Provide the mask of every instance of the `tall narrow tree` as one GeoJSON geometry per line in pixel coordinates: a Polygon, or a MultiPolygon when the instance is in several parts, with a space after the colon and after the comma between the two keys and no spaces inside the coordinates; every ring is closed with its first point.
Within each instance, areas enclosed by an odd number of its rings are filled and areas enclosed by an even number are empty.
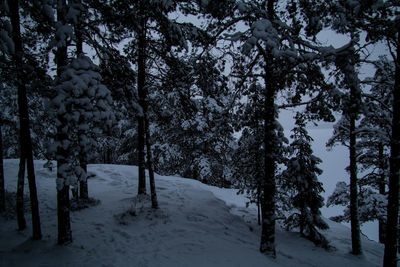
{"type": "Polygon", "coordinates": [[[13,57],[16,66],[17,74],[18,101],[20,125],[21,159],[26,160],[31,204],[32,216],[32,230],[33,232],[32,239],[37,240],[42,238],[40,222],[39,209],[36,186],[32,147],[32,141],[30,132],[28,108],[27,95],[23,61],[23,47],[20,27],[19,4],[19,0],[7,1],[10,9],[10,18],[13,30],[12,33],[12,37],[15,49],[13,57]]]}
{"type": "MultiPolygon", "coordinates": [[[[57,206],[58,228],[58,244],[64,244],[72,242],[72,237],[70,217],[70,209],[69,184],[65,183],[67,173],[65,171],[65,167],[67,164],[68,150],[64,149],[62,145],[58,145],[56,153],[57,165],[57,206]]],[[[55,55],[55,59],[57,66],[57,78],[61,77],[63,70],[67,64],[67,36],[62,35],[60,36],[56,36],[56,40],[58,43],[57,49],[55,55]]],[[[61,114],[57,114],[57,125],[56,142],[62,143],[64,141],[68,141],[68,135],[66,127],[67,123],[66,119],[61,114]]],[[[57,6],[57,14],[58,30],[62,30],[63,28],[68,27],[65,19],[67,8],[66,0],[59,0],[57,6]]]]}
{"type": "Polygon", "coordinates": [[[146,98],[147,94],[146,81],[146,43],[147,27],[148,19],[146,9],[146,1],[140,0],[139,3],[139,27],[137,32],[138,44],[137,71],[138,75],[137,82],[137,89],[139,100],[139,104],[141,108],[139,112],[138,119],[138,166],[139,170],[138,183],[138,194],[146,194],[145,155],[145,119],[147,111],[147,105],[146,98]]]}
{"type": "Polygon", "coordinates": [[[398,234],[399,200],[400,160],[400,47],[400,26],[397,25],[396,53],[395,60],[395,80],[393,92],[393,105],[392,110],[393,114],[392,121],[392,134],[391,145],[390,166],[389,185],[388,206],[387,225],[386,232],[387,230],[386,238],[384,260],[384,266],[387,267],[397,266],[397,245],[398,247],[397,239],[398,234]]]}
{"type": "Polygon", "coordinates": [[[352,253],[358,255],[362,253],[360,233],[359,211],[358,204],[358,199],[357,156],[356,145],[357,147],[356,122],[359,117],[361,100],[361,91],[357,73],[354,66],[357,64],[357,56],[354,52],[354,47],[349,52],[339,56],[336,60],[337,67],[344,73],[344,84],[350,91],[348,99],[344,104],[345,107],[343,112],[349,123],[349,146],[350,164],[349,168],[350,174],[350,203],[351,225],[352,247],[352,253]]]}
{"type": "Polygon", "coordinates": [[[3,158],[3,151],[2,132],[2,120],[0,117],[0,212],[6,211],[5,210],[6,207],[5,202],[5,181],[4,177],[3,158]]]}

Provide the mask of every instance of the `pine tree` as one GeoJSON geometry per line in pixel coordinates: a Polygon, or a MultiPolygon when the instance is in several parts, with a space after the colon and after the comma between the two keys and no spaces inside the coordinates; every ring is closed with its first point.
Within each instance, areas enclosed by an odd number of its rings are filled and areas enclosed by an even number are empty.
{"type": "Polygon", "coordinates": [[[290,146],[292,156],[286,164],[287,169],[283,171],[282,175],[286,181],[282,189],[288,191],[293,191],[292,204],[296,211],[288,216],[286,223],[291,227],[299,227],[301,234],[316,244],[325,248],[328,248],[328,242],[324,236],[318,232],[317,228],[322,229],[327,229],[328,225],[322,220],[320,209],[323,205],[323,199],[320,194],[324,191],[321,182],[318,181],[318,175],[322,175],[322,170],[316,166],[322,161],[318,157],[314,156],[310,144],[313,140],[308,134],[306,128],[306,124],[302,115],[298,112],[295,118],[296,127],[292,131],[291,137],[293,140],[290,146]]]}
{"type": "MultiPolygon", "coordinates": [[[[333,28],[342,33],[348,33],[362,30],[367,33],[366,41],[375,43],[385,39],[391,48],[393,44],[397,49],[398,37],[398,30],[395,13],[397,5],[396,1],[357,1],[350,4],[348,2],[332,0],[328,4],[333,28]]],[[[398,172],[400,168],[400,162],[397,161],[399,150],[397,144],[400,139],[399,122],[398,118],[394,118],[397,110],[396,89],[398,86],[396,82],[397,77],[396,75],[393,93],[394,98],[393,103],[392,134],[391,147],[388,210],[388,217],[387,238],[385,246],[384,266],[396,266],[398,214],[398,201],[399,189],[398,172]]],[[[394,56],[394,60],[399,59],[394,56]]],[[[398,51],[392,54],[395,55],[398,51]]]]}
{"type": "Polygon", "coordinates": [[[239,58],[235,72],[235,76],[240,77],[237,84],[239,87],[245,85],[247,79],[258,79],[263,81],[262,89],[255,93],[263,97],[263,121],[264,132],[263,136],[264,146],[264,177],[261,177],[261,189],[262,231],[260,251],[275,257],[275,245],[276,195],[277,191],[276,182],[276,173],[278,160],[281,154],[280,150],[284,140],[279,133],[279,125],[276,121],[278,111],[275,99],[277,94],[287,89],[289,104],[285,106],[307,105],[308,110],[321,113],[314,117],[332,120],[332,116],[330,112],[322,102],[323,95],[328,93],[321,70],[317,63],[325,60],[337,52],[335,49],[323,48],[313,42],[314,37],[323,27],[314,17],[322,8],[321,3],[313,1],[291,1],[284,5],[277,1],[242,1],[238,3],[238,10],[249,27],[245,32],[240,32],[230,35],[233,41],[242,41],[242,51],[245,57],[239,58]],[[307,94],[312,97],[311,101],[301,102],[302,97],[307,94]],[[303,29],[306,33],[306,38],[300,34],[303,29]],[[278,6],[283,8],[277,11],[278,6]]]}
{"type": "Polygon", "coordinates": [[[232,153],[233,140],[232,115],[230,109],[231,99],[226,76],[221,73],[225,64],[218,63],[217,59],[211,53],[205,52],[200,56],[195,54],[182,58],[169,58],[166,73],[152,103],[155,125],[159,130],[155,135],[155,152],[157,156],[155,162],[159,172],[163,174],[172,174],[177,173],[181,176],[200,180],[205,183],[223,187],[230,184],[231,171],[230,160],[232,153]],[[178,157],[180,164],[176,165],[178,157]]]}
{"type": "Polygon", "coordinates": [[[356,125],[356,121],[359,117],[361,100],[361,91],[355,67],[357,60],[356,55],[351,52],[348,54],[344,54],[343,56],[339,56],[336,60],[338,67],[344,74],[344,84],[350,91],[350,95],[347,101],[344,103],[345,107],[342,114],[347,117],[349,124],[349,144],[350,164],[349,168],[350,176],[350,207],[351,221],[352,243],[352,253],[356,255],[362,254],[360,231],[359,213],[358,206],[358,199],[357,156],[356,145],[357,147],[356,125]]]}
{"type": "MultiPolygon", "coordinates": [[[[364,171],[369,171],[360,182],[364,186],[368,186],[377,191],[381,196],[381,198],[386,199],[387,193],[386,189],[389,175],[389,165],[391,129],[391,122],[392,114],[390,106],[392,103],[392,91],[394,80],[394,64],[385,57],[381,57],[378,61],[372,62],[376,69],[374,77],[368,78],[364,81],[372,85],[369,93],[363,95],[364,108],[362,109],[363,117],[360,123],[360,138],[359,145],[361,152],[359,157],[359,161],[364,171]]],[[[386,213],[386,204],[382,211],[383,216],[379,217],[379,242],[385,243],[386,213]]]]}

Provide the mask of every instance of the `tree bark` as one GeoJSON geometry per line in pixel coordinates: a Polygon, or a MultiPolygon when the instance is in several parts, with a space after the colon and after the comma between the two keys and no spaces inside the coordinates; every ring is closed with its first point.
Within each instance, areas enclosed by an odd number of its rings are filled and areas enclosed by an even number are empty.
{"type": "Polygon", "coordinates": [[[0,212],[1,212],[5,211],[6,207],[5,202],[5,181],[4,177],[3,158],[3,150],[2,139],[2,135],[1,120],[0,123],[0,212]]]}
{"type": "Polygon", "coordinates": [[[145,103],[145,97],[146,61],[146,26],[147,20],[144,13],[144,1],[140,1],[140,5],[141,13],[140,23],[141,29],[139,29],[138,34],[138,79],[137,84],[138,90],[139,104],[142,109],[138,117],[138,167],[139,171],[138,176],[138,194],[146,194],[145,158],[145,113],[144,109],[145,103]]]}
{"type": "Polygon", "coordinates": [[[260,189],[258,186],[257,191],[257,221],[258,225],[261,225],[261,215],[260,200],[260,189]]]}
{"type": "MultiPolygon", "coordinates": [[[[386,238],[383,267],[388,267],[397,266],[397,245],[399,210],[399,199],[400,151],[400,50],[397,46],[397,51],[395,71],[395,82],[393,92],[393,104],[392,131],[390,165],[389,190],[387,212],[387,219],[386,238]]],[[[397,42],[400,43],[400,30],[397,31],[397,42]]]]}
{"type": "MultiPolygon", "coordinates": [[[[87,199],[89,198],[88,193],[87,172],[87,158],[85,154],[81,151],[79,155],[79,160],[80,166],[83,170],[85,172],[86,178],[84,179],[80,179],[79,184],[79,198],[83,199],[87,199]]],[[[81,26],[82,21],[81,23],[82,14],[80,14],[78,24],[75,25],[76,45],[76,56],[79,57],[82,53],[83,55],[83,36],[81,26]]],[[[84,132],[78,131],[78,138],[80,138],[83,133],[84,132]]],[[[76,4],[81,4],[81,0],[75,0],[76,4]]]]}
{"type": "MultiPolygon", "coordinates": [[[[72,237],[70,219],[70,207],[69,190],[69,186],[65,184],[61,186],[57,186],[57,206],[58,228],[58,244],[64,244],[72,242],[72,237]]],[[[56,59],[57,67],[57,76],[60,77],[64,67],[67,65],[67,45],[58,47],[55,55],[56,59]]],[[[64,181],[63,173],[60,171],[60,167],[65,164],[67,164],[68,151],[62,148],[62,146],[58,146],[56,154],[57,154],[57,179],[64,181]]],[[[67,123],[61,115],[56,118],[59,120],[60,124],[57,128],[56,139],[57,141],[68,140],[68,135],[63,130],[63,128],[67,123]]],[[[65,24],[65,18],[66,0],[59,0],[57,8],[57,20],[63,24],[65,24]]]]}
{"type": "Polygon", "coordinates": [[[275,245],[275,196],[276,192],[275,171],[276,166],[275,159],[276,141],[275,130],[275,90],[270,85],[271,81],[269,75],[270,71],[266,65],[265,70],[265,81],[264,126],[264,178],[261,185],[262,191],[261,201],[262,225],[260,252],[268,255],[274,257],[276,256],[275,245]]]}
{"type": "Polygon", "coordinates": [[[8,1],[10,10],[12,29],[13,27],[13,39],[15,50],[14,58],[17,70],[18,103],[19,111],[21,146],[21,155],[25,157],[27,165],[28,182],[30,194],[30,200],[32,216],[32,233],[33,231],[32,240],[40,240],[42,236],[41,231],[39,209],[35,176],[33,156],[32,145],[29,122],[27,95],[25,84],[25,77],[23,69],[23,49],[20,31],[19,2],[18,0],[8,1]]]}
{"type": "MultiPolygon", "coordinates": [[[[265,51],[259,51],[263,53],[264,59],[264,84],[265,88],[264,103],[264,178],[261,183],[262,194],[261,195],[261,211],[262,229],[260,247],[260,252],[272,257],[276,257],[275,240],[275,201],[276,187],[275,174],[276,168],[275,155],[276,149],[275,116],[275,95],[276,91],[274,87],[274,82],[271,75],[270,62],[273,57],[268,56],[265,51]]],[[[271,22],[275,16],[274,5],[276,0],[268,0],[266,3],[266,7],[268,14],[268,18],[271,22]]]]}
{"type": "Polygon", "coordinates": [[[58,226],[58,244],[67,244],[72,242],[72,235],[70,221],[70,209],[69,190],[69,186],[63,185],[65,186],[61,189],[57,189],[57,204],[58,226]]]}
{"type": "Polygon", "coordinates": [[[87,199],[89,198],[88,194],[88,190],[87,173],[87,164],[85,159],[83,158],[81,158],[80,161],[80,167],[82,168],[86,175],[86,177],[84,180],[80,180],[80,193],[79,197],[82,199],[87,199]]]}
{"type": "MultiPolygon", "coordinates": [[[[379,159],[380,178],[379,179],[379,194],[384,195],[386,194],[385,178],[385,174],[384,153],[384,147],[382,143],[379,143],[378,147],[379,159]]],[[[383,244],[385,243],[386,235],[386,221],[383,219],[379,219],[379,242],[383,244]]]]}
{"type": "Polygon", "coordinates": [[[149,172],[150,189],[151,193],[152,208],[156,209],[158,208],[158,204],[156,191],[154,173],[153,168],[152,153],[151,148],[150,137],[149,120],[147,114],[147,103],[145,103],[146,107],[145,120],[145,128],[146,140],[147,160],[147,165],[149,172]]]}
{"type": "Polygon", "coordinates": [[[26,222],[24,214],[24,188],[25,168],[25,157],[20,156],[18,176],[17,187],[16,213],[17,215],[18,230],[21,231],[25,229],[26,229],[26,222]]]}
{"type": "Polygon", "coordinates": [[[351,225],[352,247],[352,253],[356,255],[362,254],[361,242],[360,235],[360,227],[358,205],[358,190],[357,183],[358,177],[357,179],[356,150],[356,145],[355,122],[355,114],[351,114],[350,117],[350,149],[349,147],[350,153],[350,213],[351,225]]]}

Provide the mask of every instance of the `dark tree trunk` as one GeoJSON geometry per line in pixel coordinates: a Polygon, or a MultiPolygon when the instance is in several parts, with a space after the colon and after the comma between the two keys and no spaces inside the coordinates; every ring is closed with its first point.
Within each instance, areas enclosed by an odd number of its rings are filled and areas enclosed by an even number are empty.
{"type": "Polygon", "coordinates": [[[61,189],[57,189],[57,204],[58,226],[58,244],[67,244],[72,242],[72,235],[70,221],[70,209],[69,190],[69,186],[63,185],[65,186],[61,189]]]}
{"type": "MultiPolygon", "coordinates": [[[[57,185],[57,205],[58,227],[58,244],[64,244],[72,242],[72,237],[70,219],[70,210],[69,187],[68,185],[64,184],[65,178],[60,170],[61,166],[67,163],[68,151],[59,146],[56,153],[57,155],[57,179],[63,181],[61,185],[57,185]]],[[[67,45],[58,47],[55,55],[56,59],[57,67],[57,76],[60,77],[62,70],[67,64],[67,45]]],[[[65,120],[62,116],[58,116],[58,120],[60,121],[60,125],[57,128],[56,139],[57,141],[68,140],[68,135],[63,129],[67,122],[65,120]]],[[[57,8],[57,18],[60,23],[65,24],[65,16],[66,0],[59,0],[57,8]]]]}
{"type": "MultiPolygon", "coordinates": [[[[379,186],[379,192],[382,196],[386,194],[385,177],[385,172],[384,153],[384,147],[382,143],[379,143],[378,147],[379,157],[379,167],[380,171],[379,186]]],[[[385,243],[385,241],[386,221],[383,219],[379,219],[379,242],[381,243],[385,243]]]]}
{"type": "Polygon", "coordinates": [[[265,88],[265,100],[264,107],[265,111],[264,118],[264,161],[265,159],[264,168],[264,178],[261,185],[262,191],[261,203],[262,221],[262,228],[260,250],[261,252],[274,257],[276,256],[275,245],[275,196],[276,192],[275,175],[276,162],[275,161],[275,143],[276,139],[275,132],[275,90],[270,85],[269,72],[268,67],[266,67],[265,88]]]}
{"type": "MultiPolygon", "coordinates": [[[[82,53],[83,55],[83,38],[81,24],[81,18],[82,14],[80,14],[78,24],[76,24],[74,28],[75,28],[76,44],[76,56],[79,57],[82,53]]],[[[81,0],[76,0],[74,1],[78,4],[81,4],[81,0]]]]}
{"type": "Polygon", "coordinates": [[[75,186],[71,188],[72,196],[73,200],[77,202],[79,201],[79,188],[77,184],[76,186],[75,186]]]}
{"type": "MultiPolygon", "coordinates": [[[[79,181],[79,197],[82,199],[87,199],[89,198],[88,193],[87,172],[87,160],[86,155],[82,152],[81,151],[79,155],[79,159],[80,167],[82,168],[85,173],[86,178],[79,181]]],[[[79,57],[82,53],[83,55],[83,38],[81,26],[81,16],[80,14],[78,24],[75,25],[76,45],[76,56],[79,57]]],[[[83,135],[83,132],[79,131],[78,130],[78,134],[79,138],[83,135]]],[[[82,0],[75,0],[76,3],[80,4],[82,0]]]]}
{"type": "Polygon", "coordinates": [[[141,113],[138,117],[138,163],[139,167],[138,188],[138,194],[146,194],[146,187],[145,164],[145,113],[144,109],[145,103],[145,92],[146,58],[146,26],[147,20],[143,12],[144,8],[144,1],[140,1],[140,9],[142,10],[141,14],[140,23],[141,28],[138,33],[138,79],[137,83],[138,89],[139,104],[142,109],[141,113]]]}
{"type": "Polygon", "coordinates": [[[147,165],[149,172],[150,189],[151,193],[152,209],[157,209],[158,208],[158,204],[156,191],[154,173],[153,169],[152,154],[151,148],[150,137],[149,120],[147,114],[147,103],[145,103],[145,124],[146,141],[147,159],[147,165]]]}
{"type": "Polygon", "coordinates": [[[355,69],[355,65],[358,61],[358,56],[355,51],[354,47],[350,47],[346,52],[336,58],[336,65],[341,70],[344,75],[344,81],[347,87],[350,91],[347,101],[343,107],[343,114],[349,122],[349,158],[350,164],[349,168],[350,172],[350,219],[352,243],[352,254],[357,255],[362,254],[360,231],[359,213],[358,204],[358,189],[357,182],[358,184],[357,171],[357,152],[356,147],[357,143],[356,128],[356,121],[359,115],[361,102],[361,92],[358,78],[358,74],[355,69]]]}
{"type": "Polygon", "coordinates": [[[24,79],[25,79],[23,68],[23,49],[20,31],[19,4],[19,0],[14,0],[12,1],[8,1],[11,17],[11,22],[13,30],[13,39],[15,50],[14,57],[17,69],[18,105],[19,107],[20,133],[21,154],[25,157],[27,165],[28,182],[29,186],[32,217],[32,233],[33,231],[32,240],[40,240],[42,236],[41,231],[39,209],[35,177],[33,156],[29,122],[27,95],[24,79]]]}
{"type": "Polygon", "coordinates": [[[358,255],[362,253],[361,245],[360,232],[360,227],[358,205],[358,197],[357,176],[356,153],[356,142],[355,125],[355,121],[354,114],[350,114],[350,149],[349,147],[350,152],[350,213],[351,225],[352,247],[352,254],[358,255]]]}
{"type": "MultiPolygon", "coordinates": [[[[393,92],[393,102],[392,133],[391,146],[390,165],[389,188],[389,193],[388,197],[386,238],[383,267],[397,266],[397,238],[398,230],[399,208],[399,180],[400,172],[399,174],[400,166],[400,49],[397,47],[397,52],[395,72],[395,82],[393,92]]],[[[398,44],[400,42],[400,29],[397,33],[398,44]]]]}
{"type": "Polygon", "coordinates": [[[5,210],[6,206],[5,205],[5,181],[4,177],[3,158],[3,152],[2,139],[2,135],[1,120],[0,123],[0,212],[6,211],[5,210]]]}
{"type": "Polygon", "coordinates": [[[18,227],[19,232],[25,229],[26,229],[26,222],[24,214],[24,188],[25,168],[25,157],[20,156],[19,167],[18,176],[17,187],[17,191],[16,210],[18,227]]]}
{"type": "Polygon", "coordinates": [[[257,191],[257,221],[258,225],[261,225],[261,215],[260,200],[260,188],[258,188],[257,191]]]}
{"type": "Polygon", "coordinates": [[[86,178],[80,181],[80,198],[83,199],[87,199],[89,198],[88,194],[88,190],[87,173],[87,164],[85,160],[86,159],[81,158],[80,161],[80,167],[82,168],[86,175],[86,178]]]}
{"type": "MultiPolygon", "coordinates": [[[[264,56],[264,72],[265,70],[264,83],[265,100],[264,107],[264,178],[261,184],[262,193],[261,198],[262,229],[260,247],[260,252],[273,257],[276,257],[275,243],[275,199],[276,189],[275,172],[276,168],[275,155],[276,149],[275,116],[275,91],[274,84],[271,73],[270,64],[271,59],[261,47],[259,48],[264,56]]],[[[271,21],[273,20],[275,15],[274,8],[275,0],[268,0],[267,5],[268,16],[271,21]]]]}

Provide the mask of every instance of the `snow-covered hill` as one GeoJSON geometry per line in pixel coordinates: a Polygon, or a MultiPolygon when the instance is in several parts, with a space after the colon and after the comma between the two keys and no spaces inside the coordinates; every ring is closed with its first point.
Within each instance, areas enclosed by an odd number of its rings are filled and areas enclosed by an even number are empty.
{"type": "MultiPolygon", "coordinates": [[[[89,165],[89,171],[97,175],[89,180],[89,196],[100,200],[101,204],[71,213],[73,243],[66,246],[57,245],[57,227],[55,171],[51,172],[43,167],[44,161],[36,161],[36,170],[43,238],[40,242],[28,240],[31,233],[29,228],[22,232],[17,232],[17,222],[0,217],[0,266],[237,266],[381,266],[384,246],[363,237],[364,256],[357,257],[350,254],[350,230],[345,226],[329,221],[330,229],[323,232],[336,250],[329,251],[316,247],[297,233],[287,232],[277,227],[277,257],[274,261],[258,252],[260,229],[256,222],[256,206],[245,207],[246,197],[236,194],[235,190],[218,188],[205,185],[197,181],[175,177],[155,176],[160,209],[156,211],[151,210],[149,199],[137,199],[137,168],[130,166],[108,165],[89,165]]],[[[5,160],[6,187],[8,191],[15,191],[18,168],[18,160],[5,160]]],[[[30,215],[26,214],[28,225],[30,225],[30,215]]]]}

